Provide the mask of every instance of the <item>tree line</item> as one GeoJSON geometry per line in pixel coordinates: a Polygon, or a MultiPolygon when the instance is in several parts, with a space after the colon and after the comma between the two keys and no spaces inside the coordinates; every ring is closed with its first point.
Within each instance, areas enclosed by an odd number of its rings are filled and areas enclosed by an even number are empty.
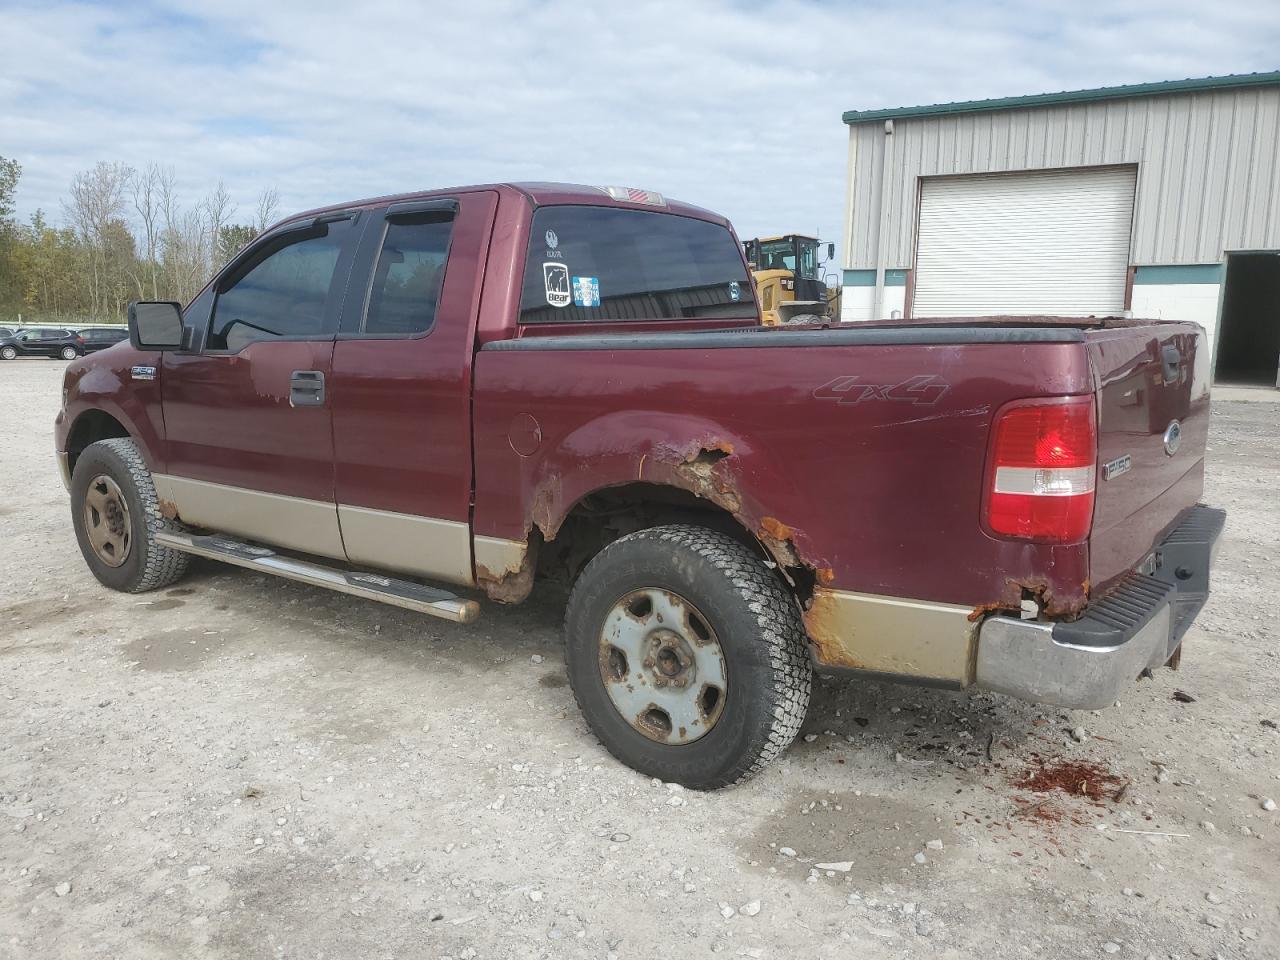
{"type": "Polygon", "coordinates": [[[15,194],[23,170],[17,161],[0,157],[0,321],[65,322],[123,322],[130,300],[175,300],[186,303],[218,268],[277,218],[279,199],[275,188],[263,190],[248,221],[240,219],[222,180],[207,195],[190,205],[179,199],[174,169],[152,164],[141,171],[120,163],[102,162],[76,175],[62,204],[60,224],[51,223],[43,210],[37,210],[25,223],[16,218],[15,194]]]}

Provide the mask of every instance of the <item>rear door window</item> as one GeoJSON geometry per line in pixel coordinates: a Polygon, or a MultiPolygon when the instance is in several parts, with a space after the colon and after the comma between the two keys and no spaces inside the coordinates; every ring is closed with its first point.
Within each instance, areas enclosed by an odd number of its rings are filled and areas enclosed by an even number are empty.
{"type": "Polygon", "coordinates": [[[726,226],[678,215],[604,206],[565,206],[547,206],[535,210],[522,290],[520,319],[522,323],[623,321],[654,319],[755,318],[756,310],[749,279],[738,243],[726,226]]]}
{"type": "Polygon", "coordinates": [[[382,243],[371,279],[368,302],[361,333],[368,336],[406,337],[424,334],[433,327],[443,286],[453,222],[453,212],[433,211],[406,215],[392,214],[387,220],[382,243]]]}

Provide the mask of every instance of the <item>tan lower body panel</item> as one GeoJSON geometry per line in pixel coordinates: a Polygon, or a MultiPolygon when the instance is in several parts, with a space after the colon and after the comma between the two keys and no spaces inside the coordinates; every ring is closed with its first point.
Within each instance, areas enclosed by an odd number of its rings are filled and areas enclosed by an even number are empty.
{"type": "Polygon", "coordinates": [[[465,523],[339,504],[337,508],[343,542],[350,562],[413,574],[450,583],[469,586],[473,584],[470,527],[465,523]]]}
{"type": "Polygon", "coordinates": [[[528,548],[527,542],[478,535],[473,538],[476,569],[487,572],[490,577],[498,579],[510,575],[516,574],[521,570],[528,548]]]}
{"type": "Polygon", "coordinates": [[[337,510],[334,504],[169,475],[153,474],[153,480],[162,511],[171,506],[185,523],[319,556],[343,560],[346,556],[339,527],[337,510]]]}
{"type": "Polygon", "coordinates": [[[465,523],[311,500],[156,473],[153,479],[162,508],[171,506],[183,522],[287,549],[463,585],[473,585],[469,526],[465,523]]]}
{"type": "Polygon", "coordinates": [[[976,647],[976,625],[968,621],[970,607],[880,596],[818,587],[814,591],[813,605],[802,615],[819,665],[835,668],[863,670],[965,686],[972,682],[976,647]]]}

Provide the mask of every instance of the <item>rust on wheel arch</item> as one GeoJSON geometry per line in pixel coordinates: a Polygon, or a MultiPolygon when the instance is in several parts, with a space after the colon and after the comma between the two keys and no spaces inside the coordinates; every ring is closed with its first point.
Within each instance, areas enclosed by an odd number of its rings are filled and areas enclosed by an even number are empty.
{"type": "MultiPolygon", "coordinates": [[[[775,517],[765,516],[756,524],[747,514],[734,465],[735,446],[729,440],[712,436],[695,439],[679,446],[659,443],[639,459],[635,479],[645,483],[682,489],[723,509],[756,538],[792,587],[800,586],[799,581],[830,585],[834,580],[834,571],[825,559],[808,556],[801,545],[806,539],[803,533],[775,517]],[[796,571],[807,571],[808,577],[797,578],[796,571]]],[[[570,510],[564,508],[563,485],[558,474],[547,477],[535,490],[531,508],[531,533],[534,527],[546,542],[553,541],[570,510]]],[[[478,568],[477,575],[488,592],[489,588],[478,568]]]]}

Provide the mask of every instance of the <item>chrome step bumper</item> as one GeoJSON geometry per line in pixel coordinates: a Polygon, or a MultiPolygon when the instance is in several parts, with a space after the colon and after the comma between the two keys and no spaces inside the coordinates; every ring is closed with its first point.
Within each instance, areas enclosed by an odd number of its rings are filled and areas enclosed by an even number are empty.
{"type": "Polygon", "coordinates": [[[178,551],[221,561],[238,566],[372,600],[460,623],[470,623],[479,616],[479,603],[460,598],[446,591],[380,574],[348,571],[282,555],[270,549],[218,535],[200,535],[174,531],[160,531],[156,536],[157,543],[178,551]]]}
{"type": "Polygon", "coordinates": [[[1098,709],[1112,705],[1145,668],[1155,668],[1169,662],[1208,596],[1211,569],[1225,522],[1225,511],[1201,505],[1192,508],[1154,551],[1150,574],[1131,571],[1106,595],[1091,603],[1078,621],[1050,623],[995,616],[982,622],[978,640],[975,685],[1025,700],[1077,709],[1098,709]]]}

